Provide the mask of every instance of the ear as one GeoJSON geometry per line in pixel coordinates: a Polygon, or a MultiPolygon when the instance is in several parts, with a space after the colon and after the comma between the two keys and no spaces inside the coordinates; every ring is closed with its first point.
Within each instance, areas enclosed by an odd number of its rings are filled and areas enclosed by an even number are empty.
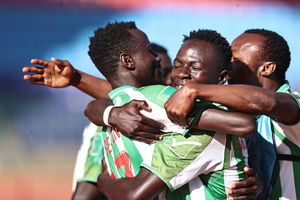
{"type": "Polygon", "coordinates": [[[276,69],[276,63],[274,62],[266,62],[258,68],[258,71],[261,76],[270,76],[276,69]]]}
{"type": "Polygon", "coordinates": [[[125,53],[123,53],[120,55],[120,59],[122,66],[124,66],[128,69],[132,70],[135,69],[135,65],[133,60],[131,56],[125,53]]]}
{"type": "Polygon", "coordinates": [[[224,69],[226,70],[221,71],[220,74],[219,78],[218,79],[218,85],[222,85],[223,84],[229,79],[229,75],[228,70],[224,69]]]}

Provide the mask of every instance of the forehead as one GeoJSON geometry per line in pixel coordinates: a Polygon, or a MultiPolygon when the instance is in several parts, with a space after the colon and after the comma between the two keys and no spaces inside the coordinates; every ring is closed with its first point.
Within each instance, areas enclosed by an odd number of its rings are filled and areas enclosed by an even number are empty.
{"type": "Polygon", "coordinates": [[[128,30],[140,43],[148,45],[149,44],[150,44],[149,40],[146,34],[142,31],[138,29],[130,29],[128,30]]]}
{"type": "Polygon", "coordinates": [[[244,33],[235,39],[232,43],[232,51],[235,52],[259,52],[263,50],[263,46],[264,42],[266,39],[265,37],[259,34],[253,33],[244,33]]]}
{"type": "Polygon", "coordinates": [[[201,40],[192,39],[187,41],[181,46],[181,47],[176,57],[177,58],[182,59],[179,57],[183,57],[190,60],[200,60],[203,62],[210,62],[215,59],[213,59],[215,55],[216,51],[216,46],[213,44],[212,44],[209,42],[201,40]]]}

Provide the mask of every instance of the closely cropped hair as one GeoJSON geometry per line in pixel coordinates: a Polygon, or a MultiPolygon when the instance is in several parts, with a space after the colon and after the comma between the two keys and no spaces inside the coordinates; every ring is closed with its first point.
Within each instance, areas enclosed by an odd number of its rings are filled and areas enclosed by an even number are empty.
{"type": "Polygon", "coordinates": [[[156,53],[168,54],[166,53],[168,53],[166,48],[165,48],[162,46],[155,43],[151,43],[151,45],[150,45],[152,50],[156,53]]]}
{"type": "Polygon", "coordinates": [[[101,27],[94,31],[94,36],[90,38],[90,42],[88,54],[97,68],[107,79],[111,79],[115,74],[117,70],[118,62],[119,62],[121,53],[130,53],[135,52],[137,47],[137,43],[136,38],[127,30],[132,29],[137,29],[137,28],[134,22],[116,22],[114,23],[108,23],[103,29],[101,27]]]}
{"type": "Polygon", "coordinates": [[[286,41],[283,37],[276,33],[275,32],[263,29],[250,29],[243,32],[246,33],[252,33],[259,34],[265,37],[266,39],[264,42],[263,51],[264,49],[263,58],[266,61],[272,61],[276,63],[276,66],[275,75],[277,79],[280,83],[284,83],[285,79],[285,74],[290,64],[290,52],[289,47],[286,41]]]}
{"type": "Polygon", "coordinates": [[[216,31],[210,30],[200,29],[197,31],[192,31],[189,36],[184,35],[183,43],[189,40],[194,39],[199,40],[206,41],[215,45],[221,54],[222,59],[220,61],[219,66],[219,70],[221,71],[225,69],[228,69],[228,67],[230,63],[232,55],[231,48],[227,40],[218,33],[216,31]]]}

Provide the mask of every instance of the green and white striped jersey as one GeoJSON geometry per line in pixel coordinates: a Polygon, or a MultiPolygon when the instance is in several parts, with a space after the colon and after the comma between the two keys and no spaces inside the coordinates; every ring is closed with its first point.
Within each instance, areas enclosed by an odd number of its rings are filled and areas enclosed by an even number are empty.
{"type": "MultiPolygon", "coordinates": [[[[257,132],[248,138],[247,144],[249,153],[249,162],[250,166],[255,168],[256,172],[264,179],[264,187],[263,192],[259,195],[257,199],[300,199],[300,133],[299,135],[300,127],[300,123],[293,125],[286,125],[274,120],[267,116],[263,115],[257,119],[257,132]]],[[[279,88],[276,92],[283,92],[292,95],[300,107],[300,98],[298,94],[291,92],[288,82],[287,82],[279,88]]]]}
{"type": "MultiPolygon", "coordinates": [[[[245,175],[243,169],[247,164],[247,152],[245,143],[243,139],[230,135],[219,133],[213,133],[206,131],[199,131],[187,128],[187,130],[170,122],[164,109],[164,104],[176,89],[170,87],[157,85],[138,88],[127,86],[121,87],[114,90],[109,94],[115,105],[122,105],[134,99],[141,100],[145,100],[152,109],[152,112],[141,111],[143,114],[158,121],[162,122],[168,127],[162,141],[158,141],[154,144],[146,144],[142,142],[131,140],[122,135],[118,130],[110,127],[99,127],[97,131],[101,132],[105,159],[112,178],[131,177],[136,176],[141,166],[146,168],[158,176],[165,182],[169,189],[159,195],[159,199],[174,199],[184,197],[188,199],[200,198],[207,199],[226,199],[226,193],[225,189],[231,185],[231,183],[244,179],[245,175]]],[[[210,103],[203,101],[198,101],[190,114],[196,122],[204,109],[208,107],[210,103]]]]}
{"type": "MultiPolygon", "coordinates": [[[[272,119],[271,122],[273,132],[274,142],[276,149],[277,154],[281,154],[288,155],[298,156],[298,161],[293,161],[281,159],[279,158],[276,162],[271,181],[270,199],[300,199],[300,136],[300,123],[298,122],[297,124],[289,126],[278,122],[272,119]]],[[[297,102],[300,110],[300,96],[296,93],[292,93],[288,84],[286,83],[280,87],[277,92],[283,92],[291,94],[297,102]]]]}
{"type": "Polygon", "coordinates": [[[104,157],[104,153],[103,149],[101,132],[97,131],[99,127],[92,123],[89,123],[85,128],[83,132],[83,137],[80,148],[78,152],[74,172],[72,189],[74,192],[77,182],[87,181],[90,182],[97,183],[97,179],[98,175],[102,172],[102,167],[101,162],[104,157]]]}

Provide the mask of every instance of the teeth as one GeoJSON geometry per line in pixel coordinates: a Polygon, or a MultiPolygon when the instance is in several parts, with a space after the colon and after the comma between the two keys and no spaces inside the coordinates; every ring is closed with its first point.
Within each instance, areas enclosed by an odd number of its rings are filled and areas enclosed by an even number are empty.
{"type": "Polygon", "coordinates": [[[178,89],[182,88],[182,85],[178,85],[177,88],[178,89]]]}

